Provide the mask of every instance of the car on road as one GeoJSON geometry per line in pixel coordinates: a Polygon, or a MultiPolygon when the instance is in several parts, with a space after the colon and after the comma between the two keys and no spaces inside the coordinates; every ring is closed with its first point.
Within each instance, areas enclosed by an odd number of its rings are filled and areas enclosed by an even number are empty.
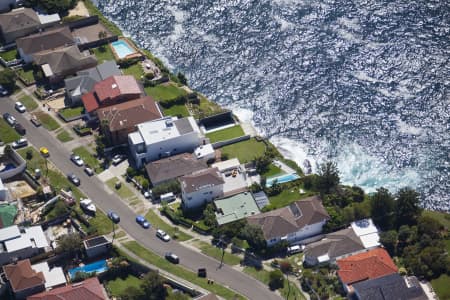
{"type": "Polygon", "coordinates": [[[24,147],[28,145],[28,142],[26,138],[21,138],[18,140],[13,142],[12,144],[12,148],[16,149],[24,147]]]}
{"type": "Polygon", "coordinates": [[[119,164],[124,160],[125,160],[126,156],[119,154],[115,155],[112,159],[112,164],[115,166],[119,164]]]}
{"type": "Polygon", "coordinates": [[[84,161],[82,160],[80,156],[73,154],[70,157],[71,161],[78,166],[82,166],[84,165],[84,161]]]}
{"type": "Polygon", "coordinates": [[[144,216],[140,215],[139,215],[137,216],[136,217],[136,222],[142,226],[143,228],[147,229],[151,226],[149,222],[146,220],[144,216]]]}
{"type": "Polygon", "coordinates": [[[164,231],[160,229],[159,228],[156,232],[156,236],[162,240],[166,242],[170,241],[170,236],[164,231]]]}
{"type": "Polygon", "coordinates": [[[20,123],[16,123],[14,126],[14,128],[16,131],[17,132],[21,135],[25,135],[26,134],[26,130],[20,123]]]}
{"type": "Polygon", "coordinates": [[[18,102],[15,102],[15,108],[18,112],[22,113],[26,112],[26,108],[20,101],[16,101],[18,102]]]}
{"type": "Polygon", "coordinates": [[[71,173],[70,172],[67,176],[67,177],[74,185],[79,186],[81,184],[80,180],[75,174],[71,173]]]}
{"type": "Polygon", "coordinates": [[[11,126],[14,126],[17,121],[16,120],[14,116],[8,113],[4,113],[3,116],[3,117],[7,123],[11,126]]]}
{"type": "Polygon", "coordinates": [[[41,155],[45,156],[46,157],[50,156],[49,155],[49,150],[45,147],[41,147],[40,150],[41,155]]]}
{"type": "Polygon", "coordinates": [[[32,115],[30,121],[37,127],[41,126],[41,123],[38,118],[34,115],[32,115]]]}
{"type": "Polygon", "coordinates": [[[179,257],[175,254],[171,252],[166,252],[165,254],[165,258],[169,261],[175,264],[178,264],[179,262],[179,257]]]}
{"type": "Polygon", "coordinates": [[[107,214],[110,219],[116,224],[120,222],[120,218],[118,214],[113,211],[109,211],[107,214]]]}
{"type": "Polygon", "coordinates": [[[84,169],[84,172],[89,176],[93,176],[94,174],[94,173],[93,169],[88,166],[87,165],[84,169]]]}

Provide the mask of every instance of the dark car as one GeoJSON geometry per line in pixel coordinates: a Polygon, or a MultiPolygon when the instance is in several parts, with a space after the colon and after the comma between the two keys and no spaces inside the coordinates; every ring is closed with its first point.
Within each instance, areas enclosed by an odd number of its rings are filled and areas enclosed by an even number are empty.
{"type": "Polygon", "coordinates": [[[21,135],[25,135],[26,134],[26,130],[20,123],[16,123],[14,126],[15,130],[21,135]]]}
{"type": "Polygon", "coordinates": [[[165,253],[165,258],[169,261],[175,264],[178,264],[179,262],[179,257],[175,254],[170,252],[166,252],[168,253],[165,253]]]}
{"type": "Polygon", "coordinates": [[[143,228],[147,229],[151,226],[149,222],[146,220],[144,216],[140,215],[139,215],[137,216],[136,217],[136,222],[142,226],[143,228]]]}
{"type": "Polygon", "coordinates": [[[71,173],[67,175],[67,177],[74,185],[79,186],[81,182],[80,181],[80,180],[75,174],[71,173]]]}
{"type": "Polygon", "coordinates": [[[0,86],[0,95],[2,96],[4,96],[8,95],[8,91],[1,85],[0,86]]]}
{"type": "Polygon", "coordinates": [[[110,219],[115,223],[116,223],[116,224],[120,222],[120,218],[118,214],[113,211],[109,211],[107,214],[110,219]]]}

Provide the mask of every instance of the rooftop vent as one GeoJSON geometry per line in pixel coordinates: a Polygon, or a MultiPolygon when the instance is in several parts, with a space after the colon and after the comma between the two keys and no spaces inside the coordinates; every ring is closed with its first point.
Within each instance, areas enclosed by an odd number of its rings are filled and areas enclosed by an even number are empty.
{"type": "Polygon", "coordinates": [[[113,85],[111,86],[113,90],[114,89],[117,88],[117,84],[113,83],[115,84],[111,84],[113,85]]]}

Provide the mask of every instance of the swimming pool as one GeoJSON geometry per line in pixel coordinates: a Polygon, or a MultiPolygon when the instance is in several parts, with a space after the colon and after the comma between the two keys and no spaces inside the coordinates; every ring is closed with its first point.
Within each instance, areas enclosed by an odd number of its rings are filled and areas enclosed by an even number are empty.
{"type": "Polygon", "coordinates": [[[291,173],[293,174],[288,174],[275,177],[271,178],[268,178],[266,182],[266,187],[271,187],[275,181],[276,179],[277,183],[284,183],[292,181],[297,179],[301,177],[296,174],[297,173],[291,173]]]}
{"type": "Polygon", "coordinates": [[[78,272],[87,273],[92,273],[94,272],[98,274],[104,272],[108,270],[108,266],[106,260],[102,260],[95,262],[84,266],[75,268],[68,270],[69,275],[72,280],[74,278],[76,273],[78,272]]]}
{"type": "Polygon", "coordinates": [[[126,41],[122,40],[119,40],[112,43],[111,42],[111,46],[115,49],[114,50],[119,59],[122,59],[128,56],[129,55],[136,53],[136,52],[126,41]]]}

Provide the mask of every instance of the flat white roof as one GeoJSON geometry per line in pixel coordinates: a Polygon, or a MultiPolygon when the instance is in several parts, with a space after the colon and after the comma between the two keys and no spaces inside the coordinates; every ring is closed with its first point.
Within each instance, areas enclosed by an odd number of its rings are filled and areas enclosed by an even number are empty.
{"type": "Polygon", "coordinates": [[[236,168],[240,166],[240,163],[238,159],[237,158],[233,158],[228,160],[212,164],[213,169],[214,167],[218,168],[220,172],[231,169],[236,168]]]}
{"type": "Polygon", "coordinates": [[[368,249],[368,248],[372,248],[380,245],[379,238],[380,240],[378,233],[371,233],[373,234],[369,234],[361,236],[360,235],[361,243],[362,241],[364,247],[368,249]]]}
{"type": "Polygon", "coordinates": [[[354,231],[357,236],[360,236],[373,233],[377,233],[379,231],[373,223],[372,219],[364,219],[362,220],[356,221],[351,223],[351,227],[352,227],[354,231]]]}
{"type": "Polygon", "coordinates": [[[59,15],[57,13],[53,14],[42,14],[38,12],[36,12],[37,15],[41,23],[42,24],[46,24],[51,23],[58,22],[61,20],[59,15]]]}
{"type": "Polygon", "coordinates": [[[41,67],[43,71],[45,76],[48,77],[52,76],[53,74],[53,72],[49,64],[43,64],[41,67]]]}
{"type": "Polygon", "coordinates": [[[319,263],[326,262],[330,260],[329,256],[327,255],[329,254],[326,254],[322,255],[317,257],[319,258],[317,258],[319,263]]]}
{"type": "Polygon", "coordinates": [[[20,237],[21,234],[19,229],[17,225],[13,225],[8,227],[0,229],[0,242],[3,242],[11,239],[20,237]]]}
{"type": "Polygon", "coordinates": [[[50,246],[45,235],[43,231],[41,226],[34,226],[25,229],[26,234],[30,239],[34,239],[36,246],[36,247],[41,248],[50,246]]]}
{"type": "Polygon", "coordinates": [[[42,229],[40,226],[34,226],[25,229],[25,233],[21,234],[19,230],[19,235],[12,239],[5,241],[5,247],[8,252],[11,252],[30,247],[37,248],[44,248],[49,246],[48,242],[42,229]]]}
{"type": "Polygon", "coordinates": [[[61,285],[66,284],[66,281],[63,270],[61,267],[54,267],[50,269],[47,262],[44,262],[30,266],[37,272],[42,272],[44,275],[45,281],[45,285],[46,289],[61,285]]]}
{"type": "Polygon", "coordinates": [[[215,153],[215,151],[212,145],[210,144],[205,144],[207,145],[202,145],[198,147],[194,150],[194,152],[197,158],[202,158],[204,157],[215,153]]]}
{"type": "Polygon", "coordinates": [[[129,136],[130,139],[133,145],[136,145],[144,142],[144,140],[143,140],[141,135],[138,130],[137,132],[130,133],[129,136]]]}

